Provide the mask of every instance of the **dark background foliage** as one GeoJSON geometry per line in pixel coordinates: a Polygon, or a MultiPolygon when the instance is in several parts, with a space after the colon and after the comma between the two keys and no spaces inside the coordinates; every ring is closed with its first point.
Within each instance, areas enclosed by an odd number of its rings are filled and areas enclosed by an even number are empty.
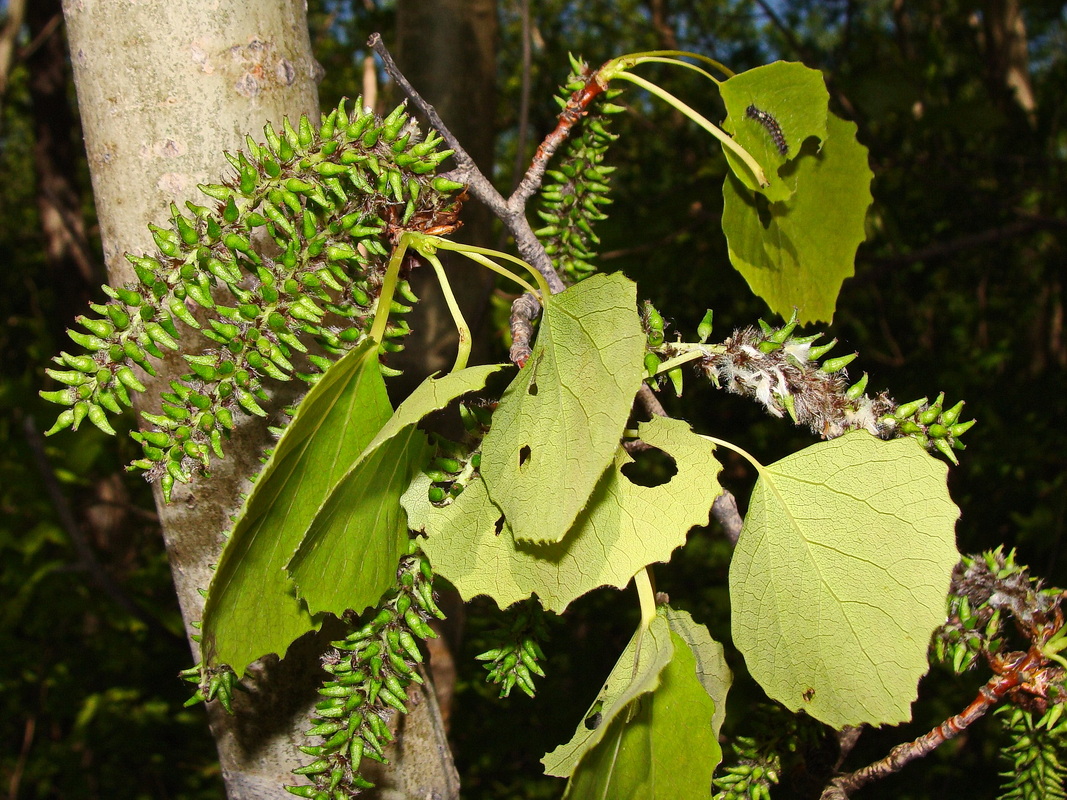
{"type": "MultiPolygon", "coordinates": [[[[568,51],[596,64],[620,53],[676,47],[704,52],[738,71],[782,58],[824,70],[835,112],[857,122],[875,174],[868,242],[860,248],[855,277],[845,283],[830,334],[861,355],[851,371],[903,401],[944,391],[979,420],[950,485],[963,514],[957,537],[965,553],[1007,543],[1053,585],[1067,585],[1063,544],[1067,506],[1067,335],[1064,330],[1067,130],[1063,88],[1067,65],[1064,4],[1052,2],[929,0],[857,3],[851,0],[540,2],[513,0],[499,2],[498,114],[480,123],[496,131],[498,186],[510,187],[516,165],[554,123],[550,97],[566,77],[568,51]],[[520,132],[524,36],[531,46],[529,119],[520,132]]],[[[56,0],[36,0],[18,37],[0,118],[0,606],[0,792],[10,798],[218,798],[222,791],[202,710],[181,708],[188,691],[175,677],[190,662],[148,491],[120,470],[133,456],[129,440],[106,438],[90,427],[40,443],[27,432],[48,427],[57,410],[37,398],[49,356],[67,345],[60,337],[103,274],[56,0]]],[[[625,271],[687,339],[708,307],[715,309],[716,338],[767,313],[729,265],[718,222],[724,161],[714,143],[669,109],[628,88],[621,101],[634,110],[617,118],[615,201],[602,228],[601,268],[625,271]]],[[[633,628],[632,597],[605,594],[585,598],[550,628],[548,676],[537,699],[496,700],[472,659],[493,608],[478,602],[470,610],[452,726],[467,798],[558,797],[562,784],[539,776],[538,757],[567,736],[633,628]]],[[[320,88],[323,108],[360,91],[367,33],[395,30],[395,7],[386,1],[311,0],[312,42],[327,74],[320,88]]],[[[997,730],[987,719],[968,735],[863,796],[995,797],[997,730]]],[[[693,381],[683,400],[666,398],[669,411],[770,461],[811,442],[810,436],[693,381]]],[[[726,576],[730,548],[716,529],[693,531],[688,548],[658,573],[660,587],[728,642],[726,576]]],[[[913,725],[865,735],[850,764],[860,765],[963,708],[985,676],[955,679],[937,670],[924,682],[913,725]]],[[[655,78],[714,117],[719,100],[688,72],[660,72],[655,78]]],[[[747,732],[749,705],[760,697],[735,658],[734,731],[747,732]]],[[[788,775],[781,795],[803,795],[819,784],[827,765],[816,756],[805,773],[788,775]]],[[[742,497],[754,477],[744,464],[728,459],[724,481],[742,497]]]]}

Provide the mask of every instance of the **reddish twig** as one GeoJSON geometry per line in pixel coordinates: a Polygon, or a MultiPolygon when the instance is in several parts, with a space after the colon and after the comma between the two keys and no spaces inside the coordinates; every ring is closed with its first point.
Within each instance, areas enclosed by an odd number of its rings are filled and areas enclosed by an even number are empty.
{"type": "Polygon", "coordinates": [[[594,99],[605,91],[606,86],[599,81],[599,73],[589,72],[586,76],[586,82],[582,88],[573,93],[565,108],[559,115],[557,125],[545,138],[538,147],[529,168],[508,202],[525,206],[526,202],[540,186],[549,162],[560,146],[568,137],[576,124],[586,115],[588,107],[594,99]]]}
{"type": "Polygon", "coordinates": [[[911,742],[895,746],[886,757],[865,767],[834,779],[821,795],[821,800],[847,800],[850,794],[865,785],[900,770],[908,763],[929,753],[945,742],[955,737],[984,715],[1008,694],[1031,683],[1033,679],[1047,664],[1047,658],[1034,646],[1025,654],[1021,654],[1009,665],[1001,666],[1002,674],[997,674],[980,689],[976,698],[959,714],[948,719],[929,732],[911,742]]]}

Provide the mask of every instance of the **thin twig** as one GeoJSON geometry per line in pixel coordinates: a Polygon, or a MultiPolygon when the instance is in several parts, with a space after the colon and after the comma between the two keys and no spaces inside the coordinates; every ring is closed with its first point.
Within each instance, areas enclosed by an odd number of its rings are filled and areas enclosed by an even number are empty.
{"type": "Polygon", "coordinates": [[[862,725],[857,726],[845,725],[838,731],[837,736],[839,751],[837,759],[834,765],[834,771],[838,771],[855,746],[864,730],[862,725]]]}
{"type": "Polygon", "coordinates": [[[589,72],[586,77],[585,86],[573,93],[567,105],[559,115],[557,125],[540,144],[525,175],[509,199],[509,203],[524,207],[527,201],[540,186],[547,166],[552,157],[580,119],[586,115],[588,107],[595,98],[606,90],[606,85],[599,83],[597,72],[589,72]]]}
{"type": "Polygon", "coordinates": [[[74,514],[65,496],[45,453],[44,443],[32,416],[26,416],[23,420],[24,432],[38,471],[57,515],[73,546],[78,560],[95,584],[117,604],[129,614],[144,623],[153,633],[175,640],[180,639],[131,598],[97,558],[74,514]]]}
{"type": "Polygon", "coordinates": [[[467,184],[470,193],[486,205],[494,215],[500,219],[513,236],[520,256],[543,275],[553,293],[561,292],[566,286],[552,265],[551,260],[530,226],[525,214],[525,201],[515,202],[514,194],[511,201],[505,200],[443,122],[434,107],[423,99],[401,72],[382,41],[380,34],[375,33],[368,39],[368,46],[379,55],[387,72],[397,85],[409,98],[415,107],[425,115],[431,126],[435,129],[454,152],[453,157],[459,167],[451,172],[453,179],[467,184]]]}
{"type": "Polygon", "coordinates": [[[981,687],[977,696],[961,713],[950,718],[919,738],[894,747],[886,757],[856,771],[834,779],[822,794],[820,800],[847,800],[851,793],[868,784],[900,770],[908,763],[927,754],[945,742],[957,736],[983,716],[1011,691],[1027,681],[1033,671],[1047,661],[1037,648],[1033,648],[1002,674],[996,675],[981,687]]]}

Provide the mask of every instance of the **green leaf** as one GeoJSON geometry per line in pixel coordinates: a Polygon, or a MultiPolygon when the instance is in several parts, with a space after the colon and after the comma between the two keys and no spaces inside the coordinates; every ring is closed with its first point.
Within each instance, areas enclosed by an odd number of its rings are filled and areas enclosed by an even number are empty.
{"type": "Polygon", "coordinates": [[[244,504],[217,566],[203,614],[203,646],[205,662],[211,666],[230,664],[240,676],[248,663],[268,653],[283,655],[291,642],[319,625],[296,596],[284,569],[325,498],[393,413],[378,366],[375,343],[367,341],[349,352],[328,370],[306,396],[244,504]]]}
{"type": "Polygon", "coordinates": [[[750,172],[728,148],[723,149],[733,172],[749,190],[762,192],[771,202],[790,199],[796,188],[779,177],[779,167],[800,154],[802,144],[814,136],[821,144],[826,138],[829,95],[821,72],[793,62],[777,62],[738,74],[721,84],[720,93],[728,114],[722,128],[733,134],[736,141],[752,155],[763,169],[771,185],[761,188],[750,172]],[[770,115],[780,128],[789,151],[785,154],[781,153],[766,127],[746,113],[750,105],[770,115]]]}
{"type": "Polygon", "coordinates": [[[638,696],[653,691],[659,685],[661,673],[674,656],[674,645],[667,621],[662,614],[657,614],[647,629],[639,629],[626,647],[592,705],[579,724],[572,739],[541,758],[546,774],[561,777],[569,777],[574,773],[583,757],[601,741],[615,719],[621,715],[623,722],[627,719],[626,709],[638,696]]]}
{"type": "Polygon", "coordinates": [[[773,699],[833,726],[894,724],[908,720],[920,677],[926,672],[929,636],[945,619],[945,599],[952,569],[958,560],[953,529],[959,514],[946,489],[947,466],[909,439],[882,441],[861,430],[828,442],[817,444],[762,469],[730,567],[733,641],[745,657],[751,673],[773,699]]]}
{"type": "Polygon", "coordinates": [[[659,686],[651,693],[642,695],[633,700],[624,713],[616,715],[600,742],[585,755],[568,783],[565,800],[669,800],[710,797],[712,775],[722,756],[713,719],[725,696],[715,701],[708,693],[698,676],[699,658],[684,638],[672,630],[673,658],[660,674],[659,686]]]}
{"type": "Polygon", "coordinates": [[[466,600],[483,593],[492,596],[502,609],[536,592],[544,608],[560,613],[578,596],[604,585],[624,587],[636,572],[651,563],[669,560],[672,550],[684,544],[687,532],[695,525],[707,524],[711,504],[722,491],[716,478],[720,467],[714,456],[714,444],[692,433],[685,421],[657,417],[639,427],[642,440],[672,456],[678,471],[667,483],[650,487],[634,485],[621,469],[633,460],[619,447],[612,467],[607,470],[592,494],[589,504],[561,542],[552,545],[517,542],[497,507],[490,501],[483,481],[475,480],[449,505],[438,509],[425,500],[429,479],[417,480],[403,500],[413,529],[426,531],[428,537],[423,546],[437,573],[448,579],[466,600]]]}
{"type": "Polygon", "coordinates": [[[732,674],[726,662],[723,646],[712,638],[707,628],[694,622],[688,612],[664,606],[662,608],[675,639],[676,653],[680,646],[676,637],[681,637],[695,660],[695,669],[697,678],[715,705],[712,721],[712,729],[716,741],[725,717],[727,695],[732,682],[732,674]]]}
{"type": "Polygon", "coordinates": [[[287,569],[311,613],[330,612],[338,616],[349,610],[359,612],[378,602],[382,594],[395,583],[397,564],[406,547],[408,524],[399,500],[420,468],[424,466],[433,452],[424,433],[414,427],[425,415],[449,405],[456,397],[482,388],[489,376],[506,365],[482,365],[424,381],[399,408],[337,484],[315,518],[287,569]]]}
{"type": "Polygon", "coordinates": [[[529,360],[506,391],[493,417],[492,428],[483,441],[481,470],[491,499],[505,514],[517,539],[538,542],[559,542],[567,532],[615,454],[643,374],[644,336],[636,309],[636,285],[620,274],[596,275],[548,298],[538,337],[529,360]]]}
{"type": "Polygon", "coordinates": [[[865,237],[864,220],[872,199],[869,186],[873,176],[867,164],[867,149],[855,141],[856,125],[829,115],[822,149],[816,152],[810,145],[782,170],[783,180],[796,191],[790,199],[772,202],[748,188],[731,172],[724,183],[724,205],[722,225],[727,238],[731,263],[744,276],[753,292],[765,300],[772,311],[786,318],[797,307],[801,324],[832,318],[843,279],[853,276],[856,250],[865,237]]]}

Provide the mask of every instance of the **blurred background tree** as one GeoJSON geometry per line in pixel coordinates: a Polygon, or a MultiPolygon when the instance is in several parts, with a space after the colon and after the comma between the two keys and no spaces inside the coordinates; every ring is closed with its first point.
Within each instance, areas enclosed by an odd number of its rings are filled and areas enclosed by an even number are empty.
{"type": "MultiPolygon", "coordinates": [[[[1062,88],[1067,68],[1065,4],[1052,2],[921,0],[642,1],[636,0],[442,2],[441,15],[476,6],[495,14],[496,114],[469,120],[488,145],[498,185],[506,189],[555,118],[550,97],[566,76],[568,51],[596,64],[624,52],[669,48],[699,50],[738,71],[781,58],[824,70],[836,112],[856,121],[876,175],[868,241],[859,251],[856,277],[845,282],[831,334],[862,355],[852,369],[904,401],[946,390],[950,404],[961,397],[979,422],[952,477],[952,493],[963,510],[958,543],[965,553],[1006,542],[1053,585],[1067,585],[1063,548],[1067,510],[1067,335],[1064,325],[1067,127],[1062,88]]],[[[86,428],[45,443],[28,432],[47,427],[56,411],[36,396],[48,358],[64,345],[61,335],[88,298],[98,298],[103,272],[58,0],[0,2],[0,176],[0,511],[0,791],[10,798],[222,797],[222,786],[202,709],[181,709],[187,691],[174,675],[190,662],[148,487],[125,477],[120,466],[134,457],[132,443],[86,428]]],[[[767,313],[729,266],[719,226],[723,159],[711,142],[675,113],[628,89],[620,101],[642,112],[618,117],[614,206],[602,227],[601,269],[627,272],[677,329],[690,336],[707,307],[715,309],[716,337],[767,313]]],[[[497,701],[472,662],[482,621],[470,613],[451,725],[466,798],[556,797],[561,783],[538,776],[538,757],[564,737],[628,637],[629,598],[596,596],[581,601],[553,631],[547,679],[536,700],[497,701]]],[[[368,76],[364,40],[377,29],[391,46],[403,41],[403,2],[310,0],[312,45],[326,75],[319,88],[322,108],[360,93],[368,76]]],[[[996,797],[997,730],[988,722],[863,797],[996,797]]],[[[724,435],[768,462],[811,441],[739,399],[700,389],[667,407],[699,428],[724,435]]],[[[691,546],[660,574],[662,589],[727,640],[725,578],[730,548],[711,528],[691,533],[691,546]]],[[[852,760],[858,765],[962,708],[978,685],[935,672],[924,683],[918,721],[903,729],[865,734],[852,760]]],[[[713,116],[719,100],[694,78],[677,72],[656,79],[713,116]]],[[[781,796],[802,796],[820,784],[819,764],[786,778],[781,796]]],[[[724,481],[742,496],[754,477],[743,462],[728,460],[724,481]]],[[[732,695],[739,705],[759,698],[742,679],[732,695]]],[[[499,319],[510,298],[497,290],[489,303],[499,319]]],[[[441,85],[473,89],[457,69],[441,85]]],[[[487,222],[478,237],[507,245],[487,222]]],[[[421,89],[414,56],[404,67],[421,89]]]]}

